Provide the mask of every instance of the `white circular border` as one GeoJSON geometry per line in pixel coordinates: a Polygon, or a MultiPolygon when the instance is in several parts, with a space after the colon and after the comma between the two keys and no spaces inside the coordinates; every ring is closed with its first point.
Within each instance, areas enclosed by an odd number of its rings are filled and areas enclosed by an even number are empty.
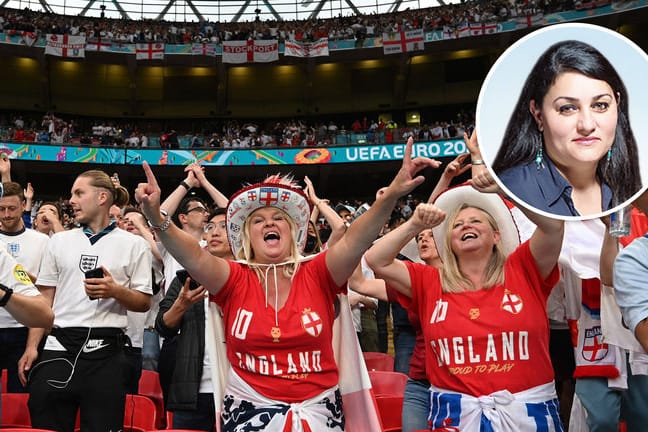
{"type": "Polygon", "coordinates": [[[519,203],[530,210],[549,217],[565,220],[585,220],[597,218],[614,212],[618,208],[629,204],[648,188],[648,151],[642,151],[643,143],[648,142],[648,95],[648,86],[646,82],[648,75],[648,55],[632,41],[616,32],[600,26],[580,23],[565,23],[539,29],[521,38],[508,48],[497,60],[490,70],[482,85],[478,99],[476,113],[476,131],[483,158],[499,186],[519,203]],[[567,40],[578,40],[589,44],[597,49],[608,59],[622,79],[629,96],[629,120],[637,144],[642,185],[639,191],[628,200],[615,208],[595,215],[579,216],[563,216],[545,212],[529,205],[512,194],[497,177],[490,166],[500,148],[504,133],[514,107],[518,100],[524,83],[537,60],[552,44],[567,40]]]}

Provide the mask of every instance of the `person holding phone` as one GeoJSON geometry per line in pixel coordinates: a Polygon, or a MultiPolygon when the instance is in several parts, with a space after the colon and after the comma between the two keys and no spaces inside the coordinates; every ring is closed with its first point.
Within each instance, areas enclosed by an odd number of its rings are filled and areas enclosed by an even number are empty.
{"type": "MultiPolygon", "coordinates": [[[[212,431],[216,423],[215,407],[213,394],[212,371],[208,366],[210,361],[205,342],[206,334],[206,309],[208,301],[206,289],[184,269],[178,271],[161,302],[155,325],[156,330],[164,338],[176,338],[177,347],[174,367],[166,400],[166,408],[174,413],[172,428],[177,429],[212,431]]],[[[211,213],[204,230],[203,239],[207,242],[206,249],[211,255],[226,259],[234,259],[227,236],[225,220],[225,209],[217,209],[211,213]]]]}
{"type": "Polygon", "coordinates": [[[124,349],[126,342],[124,331],[127,325],[126,310],[148,311],[152,291],[151,262],[151,250],[145,240],[119,229],[109,215],[111,205],[123,206],[129,201],[128,193],[124,188],[115,186],[107,174],[97,169],[80,173],[71,189],[70,203],[78,228],[54,234],[49,240],[42,262],[36,285],[52,307],[55,315],[54,327],[44,342],[44,348],[39,356],[38,347],[45,334],[43,329],[30,329],[26,351],[19,363],[19,373],[24,384],[30,382],[29,408],[33,427],[68,432],[74,432],[77,413],[80,409],[81,430],[123,430],[126,392],[125,386],[128,370],[124,349]]]}

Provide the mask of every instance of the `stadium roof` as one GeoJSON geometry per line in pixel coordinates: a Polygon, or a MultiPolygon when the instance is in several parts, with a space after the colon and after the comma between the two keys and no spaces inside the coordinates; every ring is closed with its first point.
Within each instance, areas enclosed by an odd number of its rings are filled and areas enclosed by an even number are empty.
{"type": "Polygon", "coordinates": [[[135,20],[150,19],[178,22],[197,22],[201,21],[220,22],[243,22],[256,20],[299,20],[320,18],[325,19],[340,16],[382,14],[413,9],[421,9],[459,2],[460,0],[280,0],[110,0],[0,0],[0,7],[19,9],[28,9],[63,15],[95,17],[119,18],[135,20]]]}

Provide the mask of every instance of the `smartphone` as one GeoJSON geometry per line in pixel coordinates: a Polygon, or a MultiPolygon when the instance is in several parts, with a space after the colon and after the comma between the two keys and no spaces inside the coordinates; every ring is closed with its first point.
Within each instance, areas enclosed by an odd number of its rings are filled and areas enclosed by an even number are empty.
{"type": "MultiPolygon", "coordinates": [[[[176,276],[180,282],[184,285],[186,279],[191,277],[187,271],[183,269],[176,271],[176,276]]],[[[200,285],[193,278],[192,277],[189,285],[189,289],[192,290],[198,289],[200,285]]]]}
{"type": "MultiPolygon", "coordinates": [[[[103,269],[99,267],[84,272],[85,276],[86,279],[95,278],[103,278],[104,276],[103,269]]],[[[98,298],[90,296],[89,297],[90,300],[95,300],[98,298]]]]}

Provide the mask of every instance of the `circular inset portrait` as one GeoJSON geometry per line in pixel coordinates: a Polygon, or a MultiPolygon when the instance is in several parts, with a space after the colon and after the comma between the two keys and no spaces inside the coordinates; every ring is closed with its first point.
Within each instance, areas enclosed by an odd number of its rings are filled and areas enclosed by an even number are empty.
{"type": "Polygon", "coordinates": [[[490,70],[481,89],[477,106],[477,134],[484,159],[499,185],[516,201],[534,211],[562,219],[589,219],[602,216],[628,204],[644,190],[642,179],[647,179],[648,150],[639,148],[641,143],[648,142],[648,87],[645,83],[648,72],[648,55],[629,39],[606,28],[587,24],[558,24],[541,29],[522,38],[505,51],[490,70]]]}

